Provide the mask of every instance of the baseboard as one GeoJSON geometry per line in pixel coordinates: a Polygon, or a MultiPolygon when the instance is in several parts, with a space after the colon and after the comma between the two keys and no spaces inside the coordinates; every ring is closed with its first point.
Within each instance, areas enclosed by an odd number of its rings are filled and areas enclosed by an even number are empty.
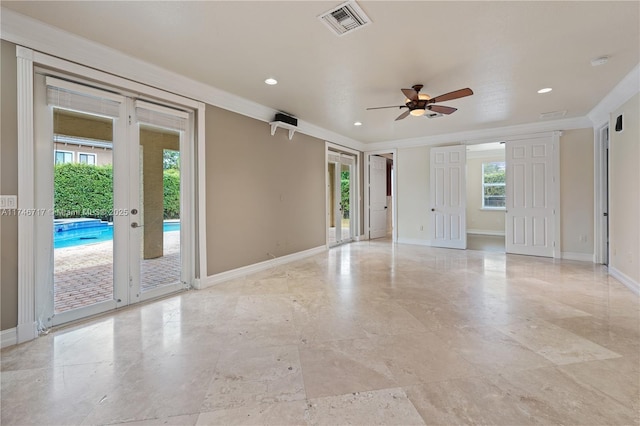
{"type": "Polygon", "coordinates": [[[250,265],[227,271],[212,275],[201,281],[201,288],[205,288],[227,281],[254,273],[299,260],[322,253],[328,250],[325,245],[276,258],[250,265]]]}
{"type": "Polygon", "coordinates": [[[583,253],[565,252],[561,252],[561,257],[562,259],[579,261],[589,262],[593,263],[594,257],[594,255],[589,253],[583,253]]]}
{"type": "Polygon", "coordinates": [[[476,229],[467,229],[467,234],[481,235],[498,236],[505,236],[505,232],[503,231],[486,230],[476,229]]]}
{"type": "Polygon", "coordinates": [[[402,244],[419,245],[426,246],[430,246],[432,245],[430,240],[415,239],[407,238],[398,238],[398,239],[397,243],[402,244]]]}
{"type": "Polygon", "coordinates": [[[640,295],[640,283],[637,282],[630,277],[613,267],[609,266],[608,271],[610,276],[611,276],[619,281],[637,295],[640,295]]]}
{"type": "Polygon", "coordinates": [[[15,345],[17,344],[17,331],[15,327],[10,329],[0,331],[0,348],[3,348],[15,345]]]}

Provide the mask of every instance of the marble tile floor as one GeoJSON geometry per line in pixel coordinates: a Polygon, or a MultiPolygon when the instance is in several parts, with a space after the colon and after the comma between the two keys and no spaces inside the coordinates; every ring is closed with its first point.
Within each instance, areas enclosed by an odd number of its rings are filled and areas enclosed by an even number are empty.
{"type": "Polygon", "coordinates": [[[316,256],[197,291],[190,291],[55,330],[35,340],[1,351],[1,424],[8,425],[126,424],[131,425],[289,425],[407,425],[496,424],[631,425],[640,423],[640,313],[638,297],[614,279],[600,265],[472,250],[460,251],[375,241],[346,244],[316,256]]]}

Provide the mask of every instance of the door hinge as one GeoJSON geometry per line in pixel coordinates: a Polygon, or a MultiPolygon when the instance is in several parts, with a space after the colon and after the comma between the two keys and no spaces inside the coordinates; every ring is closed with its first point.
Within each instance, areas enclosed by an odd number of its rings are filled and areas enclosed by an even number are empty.
{"type": "Polygon", "coordinates": [[[128,117],[128,124],[131,125],[132,123],[132,117],[130,114],[128,117]]]}

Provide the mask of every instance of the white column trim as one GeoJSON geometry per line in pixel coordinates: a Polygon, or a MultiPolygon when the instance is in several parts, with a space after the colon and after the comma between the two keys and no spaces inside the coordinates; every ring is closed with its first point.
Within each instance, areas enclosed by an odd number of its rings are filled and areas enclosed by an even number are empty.
{"type": "Polygon", "coordinates": [[[18,321],[16,329],[16,342],[20,343],[34,339],[37,335],[35,320],[35,275],[34,238],[35,218],[27,213],[34,210],[34,133],[33,100],[33,52],[29,49],[18,46],[16,50],[17,60],[17,90],[18,136],[18,283],[18,321]]]}
{"type": "Polygon", "coordinates": [[[207,266],[207,242],[206,215],[207,211],[206,170],[205,126],[205,121],[206,107],[204,103],[199,103],[197,110],[196,129],[197,162],[196,167],[196,189],[197,217],[195,222],[197,227],[198,249],[199,260],[198,267],[197,276],[194,282],[194,288],[198,289],[203,287],[204,282],[208,275],[207,266]]]}
{"type": "Polygon", "coordinates": [[[553,200],[555,212],[554,219],[554,239],[555,243],[553,253],[553,257],[558,259],[562,258],[561,247],[562,247],[561,240],[561,206],[560,191],[561,187],[560,182],[560,147],[559,143],[562,133],[560,130],[552,133],[552,144],[554,152],[553,167],[553,172],[554,178],[553,183],[554,189],[553,200]]]}

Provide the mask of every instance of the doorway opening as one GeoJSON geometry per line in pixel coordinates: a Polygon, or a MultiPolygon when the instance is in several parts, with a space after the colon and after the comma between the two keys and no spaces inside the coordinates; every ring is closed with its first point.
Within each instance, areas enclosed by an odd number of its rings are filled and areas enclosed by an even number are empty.
{"type": "Polygon", "coordinates": [[[505,227],[506,193],[505,189],[506,181],[505,144],[500,142],[467,145],[467,187],[466,198],[467,234],[467,249],[505,253],[505,227]]]}
{"type": "Polygon", "coordinates": [[[357,152],[348,152],[339,147],[327,144],[326,157],[326,228],[327,232],[326,237],[327,245],[331,247],[353,241],[359,233],[359,220],[360,202],[358,185],[359,165],[359,156],[357,152]]]}
{"type": "Polygon", "coordinates": [[[395,196],[396,192],[396,176],[395,150],[389,151],[367,153],[365,192],[365,203],[367,210],[365,217],[365,234],[368,239],[389,238],[393,241],[397,241],[396,223],[397,201],[395,196]]]}

